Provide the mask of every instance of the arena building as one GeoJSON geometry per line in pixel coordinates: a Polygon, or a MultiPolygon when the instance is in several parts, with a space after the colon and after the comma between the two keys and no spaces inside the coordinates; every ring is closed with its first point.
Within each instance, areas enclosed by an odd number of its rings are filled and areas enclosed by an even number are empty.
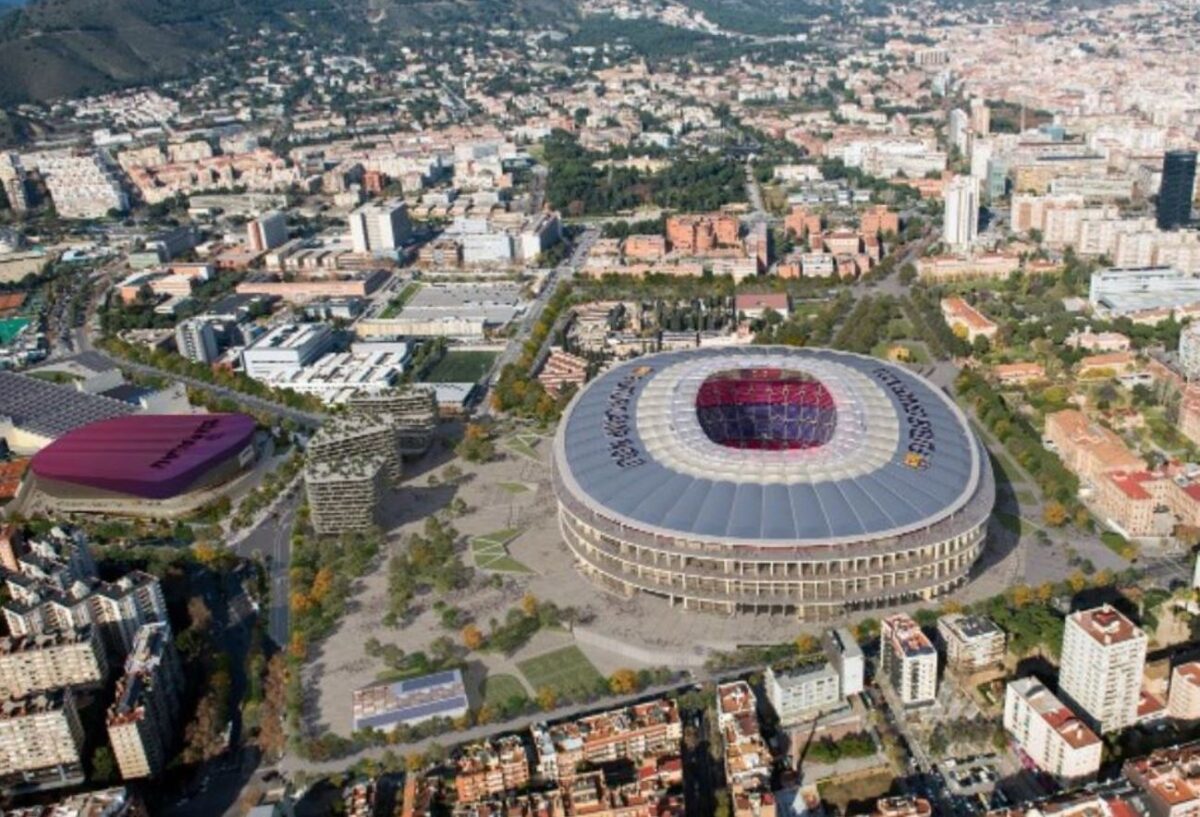
{"type": "Polygon", "coordinates": [[[219,496],[223,487],[250,467],[256,456],[254,444],[255,420],[245,414],[197,414],[193,415],[133,415],[98,421],[66,433],[34,455],[30,469],[35,478],[36,501],[59,512],[105,513],[168,517],[185,513],[219,496]]]}
{"type": "Polygon", "coordinates": [[[640,357],[609,370],[575,396],[559,426],[552,465],[562,533],[582,572],[601,586],[629,596],[641,590],[689,610],[786,614],[805,620],[828,620],[845,612],[930,599],[962,585],[983,547],[996,489],[986,453],[961,411],[931,383],[903,368],[878,359],[828,350],[766,346],[735,349],[705,348],[640,357]]]}

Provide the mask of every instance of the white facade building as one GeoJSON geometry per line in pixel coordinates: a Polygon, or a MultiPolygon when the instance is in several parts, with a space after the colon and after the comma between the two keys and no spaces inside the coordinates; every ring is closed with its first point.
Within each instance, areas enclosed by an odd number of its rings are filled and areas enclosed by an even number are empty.
{"type": "Polygon", "coordinates": [[[1100,733],[1105,733],[1123,730],[1136,722],[1144,673],[1147,639],[1145,633],[1117,610],[1108,605],[1089,610],[1076,612],[1066,618],[1059,676],[1060,691],[1100,733]]]}
{"type": "Polygon", "coordinates": [[[914,620],[906,614],[895,614],[885,618],[881,625],[880,659],[883,672],[903,705],[916,706],[930,704],[935,700],[937,688],[937,654],[931,642],[914,620]]]}
{"type": "Polygon", "coordinates": [[[357,254],[383,254],[395,252],[411,235],[412,227],[404,201],[397,200],[365,205],[352,212],[349,217],[353,250],[357,254]]]}
{"type": "Polygon", "coordinates": [[[254,252],[264,252],[280,246],[286,243],[288,239],[287,223],[284,214],[278,211],[270,211],[249,222],[247,226],[247,243],[250,250],[254,252]]]}
{"type": "Polygon", "coordinates": [[[840,679],[836,668],[826,661],[820,661],[791,671],[776,671],[769,666],[764,674],[764,685],[766,694],[783,726],[790,726],[819,716],[840,706],[843,699],[840,690],[840,679]]]}
{"type": "Polygon", "coordinates": [[[192,318],[180,322],[176,328],[176,346],[180,355],[194,362],[207,363],[214,361],[218,356],[219,352],[216,333],[211,322],[202,318],[192,318]]]}
{"type": "Polygon", "coordinates": [[[47,188],[59,216],[72,219],[104,218],[112,209],[123,213],[129,206],[129,201],[119,182],[115,172],[101,154],[93,152],[79,154],[71,151],[51,151],[27,155],[22,159],[26,169],[36,167],[45,180],[47,188]]]}
{"type": "Polygon", "coordinates": [[[1011,681],[1006,688],[1003,724],[1006,730],[1020,745],[1022,751],[1041,769],[1066,786],[1093,778],[1100,767],[1102,743],[1096,734],[1035,677],[1026,677],[1011,681]]]}
{"type": "Polygon", "coordinates": [[[953,251],[959,252],[968,250],[978,235],[979,205],[979,181],[971,176],[956,176],[947,184],[945,194],[945,207],[943,217],[943,232],[945,244],[953,251]]]}
{"type": "Polygon", "coordinates": [[[318,359],[331,349],[333,342],[332,330],[325,324],[289,324],[274,327],[242,352],[242,361],[245,372],[250,377],[264,380],[285,377],[318,359]]]}

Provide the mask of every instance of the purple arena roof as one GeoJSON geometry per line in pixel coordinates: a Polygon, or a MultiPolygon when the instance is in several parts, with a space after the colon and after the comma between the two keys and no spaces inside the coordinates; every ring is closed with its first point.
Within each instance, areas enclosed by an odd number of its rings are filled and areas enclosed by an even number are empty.
{"type": "Polygon", "coordinates": [[[237,456],[251,443],[256,422],[245,414],[203,414],[199,415],[132,415],[94,422],[66,434],[33,456],[31,469],[40,478],[150,499],[166,499],[186,492],[202,477],[224,461],[237,456]]]}

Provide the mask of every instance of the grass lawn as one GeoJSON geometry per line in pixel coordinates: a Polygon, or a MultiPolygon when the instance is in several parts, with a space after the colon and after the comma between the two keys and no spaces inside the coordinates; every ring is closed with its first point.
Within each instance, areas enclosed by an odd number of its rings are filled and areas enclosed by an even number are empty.
{"type": "Polygon", "coordinates": [[[595,688],[603,679],[595,667],[577,647],[570,646],[519,662],[518,667],[532,688],[536,690],[549,687],[557,691],[559,695],[571,698],[582,698],[595,688]]]}
{"type": "Polygon", "coordinates": [[[402,311],[403,307],[416,293],[420,289],[421,284],[414,282],[409,282],[401,291],[398,295],[389,302],[387,306],[379,316],[381,320],[395,317],[402,311]]]}
{"type": "Polygon", "coordinates": [[[498,354],[486,351],[457,351],[451,350],[431,369],[424,379],[424,382],[435,383],[472,383],[477,382],[488,372],[498,354]]]}
{"type": "Polygon", "coordinates": [[[528,699],[525,688],[515,676],[504,674],[489,675],[484,679],[482,691],[483,704],[496,708],[505,706],[511,699],[518,698],[523,701],[528,699]]]}
{"type": "Polygon", "coordinates": [[[530,489],[528,485],[518,482],[499,482],[498,486],[507,492],[514,495],[528,492],[530,489]]]}
{"type": "Polygon", "coordinates": [[[538,454],[535,447],[541,438],[537,435],[531,434],[515,434],[504,442],[505,446],[516,453],[534,460],[539,460],[538,454]]]}
{"type": "Polygon", "coordinates": [[[1036,502],[1036,498],[1033,493],[1025,490],[1018,490],[1013,493],[1020,504],[1031,505],[1036,502]]]}
{"type": "Polygon", "coordinates": [[[477,569],[503,573],[532,573],[533,571],[509,555],[506,544],[521,532],[517,529],[505,529],[499,531],[472,538],[470,545],[477,569]]]}

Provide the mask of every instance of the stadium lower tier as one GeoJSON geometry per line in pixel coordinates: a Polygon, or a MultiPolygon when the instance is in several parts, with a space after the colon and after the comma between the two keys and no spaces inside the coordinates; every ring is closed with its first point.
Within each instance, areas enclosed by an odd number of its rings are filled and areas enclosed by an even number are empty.
{"type": "Polygon", "coordinates": [[[963,585],[984,547],[995,486],[988,468],[977,493],[959,512],[926,529],[885,540],[799,548],[756,548],[725,544],[683,541],[625,526],[598,515],[560,491],[560,528],[581,572],[600,587],[630,598],[640,592],[663,599],[685,610],[725,614],[749,613],[793,616],[805,622],[830,621],[848,612],[886,608],[934,599],[963,585]]]}

